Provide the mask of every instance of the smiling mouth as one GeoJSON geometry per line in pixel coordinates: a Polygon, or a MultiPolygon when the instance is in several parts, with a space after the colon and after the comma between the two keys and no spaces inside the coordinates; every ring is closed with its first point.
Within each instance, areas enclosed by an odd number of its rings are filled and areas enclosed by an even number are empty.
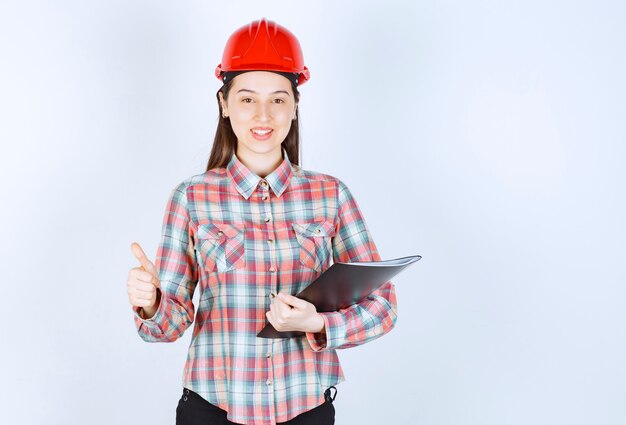
{"type": "Polygon", "coordinates": [[[273,129],[251,129],[251,132],[256,135],[261,136],[265,136],[273,132],[273,129]]]}

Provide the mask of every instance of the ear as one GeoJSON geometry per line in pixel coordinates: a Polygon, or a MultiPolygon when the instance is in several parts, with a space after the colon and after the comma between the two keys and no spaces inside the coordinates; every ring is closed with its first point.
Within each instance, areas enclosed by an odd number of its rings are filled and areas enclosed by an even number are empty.
{"type": "Polygon", "coordinates": [[[224,94],[220,91],[218,94],[220,103],[221,105],[222,113],[226,116],[228,116],[228,113],[226,103],[224,100],[223,95],[224,94]]]}

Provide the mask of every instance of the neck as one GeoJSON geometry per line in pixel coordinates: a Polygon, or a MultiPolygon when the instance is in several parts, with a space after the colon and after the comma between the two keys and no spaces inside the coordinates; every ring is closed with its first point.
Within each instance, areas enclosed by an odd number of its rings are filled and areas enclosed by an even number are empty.
{"type": "Polygon", "coordinates": [[[277,168],[283,162],[282,147],[279,146],[279,150],[262,154],[258,154],[253,152],[241,150],[238,146],[236,153],[237,158],[251,171],[260,177],[264,178],[277,168]]]}

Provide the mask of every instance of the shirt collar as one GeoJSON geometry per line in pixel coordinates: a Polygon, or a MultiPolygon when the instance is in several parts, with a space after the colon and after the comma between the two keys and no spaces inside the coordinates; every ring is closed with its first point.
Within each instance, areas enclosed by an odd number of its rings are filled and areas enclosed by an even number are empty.
{"type": "Polygon", "coordinates": [[[276,196],[280,196],[286,189],[292,176],[292,165],[284,148],[282,148],[282,152],[283,160],[280,165],[263,179],[245,166],[238,158],[234,152],[229,162],[226,167],[228,174],[239,193],[247,200],[254,191],[261,180],[265,180],[269,185],[276,196]]]}

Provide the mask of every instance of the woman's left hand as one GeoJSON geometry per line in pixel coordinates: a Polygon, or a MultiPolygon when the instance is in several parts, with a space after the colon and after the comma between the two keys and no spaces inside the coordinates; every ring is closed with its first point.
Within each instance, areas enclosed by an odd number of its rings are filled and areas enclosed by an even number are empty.
{"type": "Polygon", "coordinates": [[[321,315],[317,313],[316,308],[313,304],[309,302],[286,293],[280,293],[274,297],[269,310],[266,314],[267,319],[277,331],[287,331],[320,332],[324,330],[324,320],[321,315]]]}

